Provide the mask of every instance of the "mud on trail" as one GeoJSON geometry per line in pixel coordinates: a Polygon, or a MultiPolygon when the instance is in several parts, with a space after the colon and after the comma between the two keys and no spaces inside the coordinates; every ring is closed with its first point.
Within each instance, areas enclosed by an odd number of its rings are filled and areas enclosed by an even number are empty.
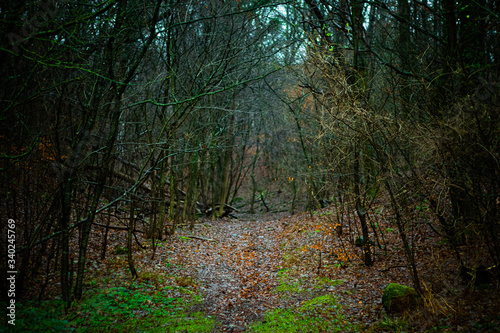
{"type": "Polygon", "coordinates": [[[283,302],[273,290],[278,284],[277,273],[280,267],[281,253],[281,245],[277,235],[284,231],[278,215],[269,215],[266,220],[256,221],[249,219],[206,221],[196,225],[192,232],[182,229],[178,230],[176,238],[169,249],[162,249],[172,265],[178,265],[182,270],[176,273],[185,277],[180,283],[193,284],[203,296],[203,300],[193,311],[202,311],[207,315],[214,317],[217,321],[215,332],[242,332],[247,328],[248,324],[260,318],[267,310],[283,306],[283,302]],[[188,238],[193,235],[200,238],[188,238]]]}

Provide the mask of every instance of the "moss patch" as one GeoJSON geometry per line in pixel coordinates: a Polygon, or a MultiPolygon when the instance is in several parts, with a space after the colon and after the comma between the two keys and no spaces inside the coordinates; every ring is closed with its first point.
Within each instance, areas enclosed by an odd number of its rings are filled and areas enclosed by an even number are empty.
{"type": "Polygon", "coordinates": [[[344,281],[342,280],[332,280],[327,277],[317,277],[313,289],[317,290],[320,289],[327,287],[340,285],[344,283],[344,281]]]}
{"type": "Polygon", "coordinates": [[[0,333],[5,332],[109,332],[110,328],[117,332],[211,332],[216,323],[212,317],[205,317],[201,312],[191,313],[193,306],[201,302],[201,297],[191,290],[180,286],[171,286],[157,287],[160,283],[160,277],[152,275],[140,282],[136,280],[126,287],[112,287],[96,290],[84,300],[74,303],[67,314],[64,314],[62,302],[57,300],[43,302],[37,305],[35,302],[19,304],[16,315],[16,325],[8,327],[0,325],[0,333]]]}
{"type": "Polygon", "coordinates": [[[398,284],[392,283],[387,286],[383,295],[382,302],[385,309],[389,313],[402,312],[406,310],[410,310],[415,308],[419,303],[420,299],[415,289],[398,284]]]}
{"type": "Polygon", "coordinates": [[[324,295],[305,302],[297,308],[285,309],[275,309],[267,312],[263,321],[250,325],[249,332],[277,332],[275,333],[286,332],[343,332],[355,330],[353,325],[348,322],[342,313],[342,309],[333,295],[324,295]]]}
{"type": "Polygon", "coordinates": [[[275,290],[276,292],[289,293],[298,293],[302,291],[301,285],[300,281],[297,280],[292,277],[288,269],[283,269],[285,270],[280,270],[278,273],[278,277],[280,282],[278,286],[277,286],[275,290]]]}

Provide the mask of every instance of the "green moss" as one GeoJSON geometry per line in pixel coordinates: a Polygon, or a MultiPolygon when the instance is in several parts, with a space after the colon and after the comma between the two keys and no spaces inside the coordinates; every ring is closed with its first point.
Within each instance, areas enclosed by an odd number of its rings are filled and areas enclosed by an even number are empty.
{"type": "Polygon", "coordinates": [[[284,269],[286,270],[280,270],[278,273],[278,277],[280,282],[278,286],[275,288],[276,292],[289,293],[298,293],[302,291],[300,282],[293,279],[290,274],[288,269],[284,269]]]}
{"type": "Polygon", "coordinates": [[[328,311],[339,308],[339,307],[336,300],[334,296],[330,295],[325,295],[309,300],[299,307],[300,312],[301,311],[309,311],[313,309],[317,312],[322,312],[322,308],[328,311]]]}
{"type": "Polygon", "coordinates": [[[337,302],[334,296],[330,295],[326,295],[309,300],[297,308],[285,309],[276,309],[267,312],[263,321],[250,325],[249,332],[274,332],[278,333],[283,332],[343,332],[355,330],[354,326],[345,320],[341,310],[341,306],[337,302]]]}
{"type": "Polygon", "coordinates": [[[345,282],[342,280],[332,280],[327,277],[318,277],[313,288],[317,290],[317,289],[321,289],[325,287],[326,286],[335,286],[343,284],[345,282]]]}
{"type": "Polygon", "coordinates": [[[374,324],[369,328],[368,332],[394,332],[401,333],[408,332],[407,329],[408,329],[408,325],[406,320],[400,318],[396,318],[392,319],[386,316],[385,316],[383,320],[381,320],[374,324]]]}
{"type": "Polygon", "coordinates": [[[113,253],[117,255],[121,255],[129,253],[128,252],[128,248],[126,247],[121,246],[117,246],[114,250],[113,253]]]}
{"type": "Polygon", "coordinates": [[[419,297],[415,289],[398,284],[394,283],[390,283],[386,288],[382,299],[382,303],[384,307],[387,312],[402,312],[413,308],[418,305],[419,301],[419,297]]]}
{"type": "Polygon", "coordinates": [[[186,288],[169,286],[157,287],[163,279],[155,274],[146,274],[142,281],[135,280],[125,287],[115,287],[99,289],[93,289],[92,294],[82,301],[75,302],[66,315],[61,301],[48,301],[38,304],[34,302],[19,304],[16,310],[16,326],[2,327],[7,325],[0,325],[0,332],[109,332],[111,327],[115,332],[210,332],[215,325],[215,320],[200,313],[191,313],[192,307],[201,302],[201,296],[186,288]]]}
{"type": "Polygon", "coordinates": [[[205,317],[201,312],[197,312],[189,315],[189,316],[184,315],[180,315],[176,317],[165,318],[157,323],[148,323],[151,325],[143,327],[149,332],[177,332],[194,333],[211,332],[215,325],[215,320],[210,317],[205,317]]]}
{"type": "MultiPolygon", "coordinates": [[[[0,333],[9,332],[68,332],[73,330],[68,327],[69,322],[63,318],[64,316],[64,310],[62,302],[57,300],[55,301],[38,303],[29,301],[21,303],[16,303],[16,309],[15,326],[7,323],[6,320],[11,318],[4,316],[0,322],[0,333]]],[[[5,309],[5,304],[1,303],[0,305],[5,309]]]]}

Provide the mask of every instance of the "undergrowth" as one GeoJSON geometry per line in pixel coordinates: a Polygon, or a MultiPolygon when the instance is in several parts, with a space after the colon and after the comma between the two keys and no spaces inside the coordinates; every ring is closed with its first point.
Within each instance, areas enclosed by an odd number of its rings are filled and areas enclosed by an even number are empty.
{"type": "Polygon", "coordinates": [[[258,332],[262,333],[271,332],[332,332],[341,332],[352,331],[357,328],[347,321],[342,313],[342,308],[337,302],[334,296],[330,295],[324,295],[305,302],[300,306],[296,308],[280,309],[271,310],[266,313],[263,321],[252,324],[248,329],[252,332],[258,332]]]}
{"type": "Polygon", "coordinates": [[[191,290],[181,286],[167,286],[159,287],[149,283],[133,281],[130,285],[96,289],[84,299],[73,304],[66,315],[61,300],[42,301],[41,303],[31,302],[22,303],[17,305],[15,326],[9,325],[2,321],[0,332],[109,332],[110,330],[120,332],[210,332],[214,326],[215,320],[200,313],[189,313],[192,306],[200,302],[201,297],[191,290]]]}

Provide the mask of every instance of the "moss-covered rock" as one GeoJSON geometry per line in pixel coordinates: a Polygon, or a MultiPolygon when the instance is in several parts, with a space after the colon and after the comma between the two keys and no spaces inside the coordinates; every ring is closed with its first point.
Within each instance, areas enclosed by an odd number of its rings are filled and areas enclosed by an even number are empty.
{"type": "Polygon", "coordinates": [[[408,287],[396,283],[392,283],[387,286],[383,295],[382,302],[385,309],[388,313],[393,313],[402,312],[406,310],[411,310],[417,306],[420,302],[420,298],[414,288],[408,287]]]}

